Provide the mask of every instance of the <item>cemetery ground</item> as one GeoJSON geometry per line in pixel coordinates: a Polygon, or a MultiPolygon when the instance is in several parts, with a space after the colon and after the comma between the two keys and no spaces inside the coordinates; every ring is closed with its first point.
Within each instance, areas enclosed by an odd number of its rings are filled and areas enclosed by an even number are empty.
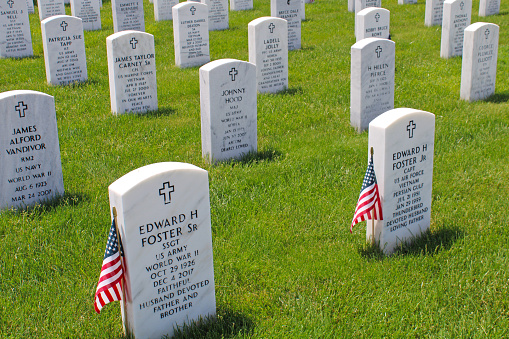
{"type": "MultiPolygon", "coordinates": [[[[275,95],[258,95],[258,152],[238,161],[210,165],[201,157],[199,80],[198,68],[180,69],[174,66],[173,29],[170,21],[154,22],[152,4],[144,0],[146,31],[155,36],[159,110],[143,115],[112,115],[110,108],[105,37],[113,33],[110,1],[105,1],[101,12],[102,30],[85,32],[88,81],[80,85],[50,86],[46,82],[38,13],[30,15],[34,58],[0,60],[0,92],[19,89],[40,91],[54,96],[66,195],[51,204],[0,213],[0,337],[13,338],[102,337],[123,338],[119,302],[107,305],[99,316],[94,311],[93,300],[110,222],[107,186],[135,168],[157,162],[174,161],[191,163],[209,171],[217,319],[210,324],[193,327],[181,337],[314,338],[381,337],[496,338],[509,337],[509,227],[506,214],[509,209],[509,131],[509,4],[502,1],[500,15],[478,18],[479,0],[473,0],[472,21],[492,22],[500,26],[497,80],[495,95],[485,101],[470,103],[459,99],[462,58],[440,59],[440,26],[424,27],[424,0],[415,5],[398,5],[396,0],[386,0],[381,5],[391,11],[391,37],[396,43],[395,107],[411,107],[436,114],[434,174],[430,231],[417,241],[388,257],[365,244],[365,223],[358,224],[351,235],[349,229],[367,163],[368,132],[358,134],[349,124],[350,48],[355,42],[353,13],[347,12],[347,1],[319,0],[306,6],[306,20],[302,25],[302,50],[289,52],[289,90],[275,95]]],[[[254,10],[230,13],[229,30],[210,32],[210,60],[225,58],[248,60],[247,24],[253,19],[271,14],[269,1],[254,1],[254,10]]]]}

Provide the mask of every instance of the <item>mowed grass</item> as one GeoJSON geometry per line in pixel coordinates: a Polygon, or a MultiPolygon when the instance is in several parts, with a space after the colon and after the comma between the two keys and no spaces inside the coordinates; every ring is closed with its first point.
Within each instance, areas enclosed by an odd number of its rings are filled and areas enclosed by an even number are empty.
{"type": "MultiPolygon", "coordinates": [[[[289,52],[289,91],[275,95],[258,95],[258,153],[243,160],[210,166],[201,158],[199,87],[198,68],[180,69],[174,66],[173,33],[172,22],[154,22],[152,4],[145,0],[146,31],[155,35],[159,110],[145,115],[113,116],[110,109],[105,38],[113,33],[110,1],[104,1],[101,31],[85,32],[89,81],[83,84],[59,87],[46,84],[39,19],[36,13],[30,16],[35,57],[18,60],[0,59],[0,91],[37,90],[55,97],[66,196],[50,205],[0,213],[0,337],[11,338],[123,338],[119,302],[107,305],[99,316],[94,312],[93,299],[110,222],[107,185],[139,166],[165,161],[187,162],[209,170],[217,309],[217,321],[180,332],[180,337],[237,338],[407,338],[509,338],[509,227],[506,215],[509,209],[508,131],[509,119],[509,3],[502,1],[500,15],[478,18],[479,0],[473,1],[472,22],[485,21],[500,25],[500,34],[496,94],[486,101],[470,103],[459,100],[461,57],[446,60],[439,58],[441,27],[424,27],[425,0],[415,5],[398,5],[396,0],[384,0],[383,6],[391,11],[391,35],[396,44],[395,107],[411,107],[436,114],[435,155],[431,230],[420,239],[388,258],[366,245],[364,223],[356,226],[352,235],[348,231],[366,166],[368,132],[358,134],[349,126],[350,48],[354,42],[354,14],[347,12],[347,1],[319,0],[306,6],[306,20],[302,24],[302,50],[289,52]]],[[[230,30],[210,33],[211,60],[230,57],[248,61],[247,25],[252,19],[270,15],[270,1],[254,0],[254,10],[230,13],[230,30]]]]}

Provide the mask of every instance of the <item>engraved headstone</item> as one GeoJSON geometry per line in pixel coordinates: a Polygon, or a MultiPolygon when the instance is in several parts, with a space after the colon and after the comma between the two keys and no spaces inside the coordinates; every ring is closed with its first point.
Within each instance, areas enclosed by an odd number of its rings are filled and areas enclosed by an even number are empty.
{"type": "Polygon", "coordinates": [[[465,34],[463,50],[461,81],[460,97],[465,100],[470,101],[483,100],[494,94],[495,90],[499,36],[499,26],[489,23],[477,22],[466,28],[464,32],[465,34]]]}
{"type": "Polygon", "coordinates": [[[431,27],[432,26],[438,25],[442,25],[443,11],[443,6],[444,0],[426,0],[425,15],[425,26],[431,27]]]}
{"type": "Polygon", "coordinates": [[[177,0],[155,0],[153,1],[154,7],[154,15],[155,21],[162,21],[173,20],[172,11],[172,7],[178,4],[180,2],[177,0]]]}
{"type": "Polygon", "coordinates": [[[471,0],[445,0],[443,4],[443,14],[442,23],[440,56],[443,58],[448,58],[461,55],[463,50],[464,29],[470,25],[471,19],[472,4],[471,0]]]}
{"type": "Polygon", "coordinates": [[[54,85],[64,85],[75,82],[83,82],[88,79],[87,68],[82,20],[72,16],[60,15],[49,17],[41,22],[41,29],[44,55],[47,83],[54,85]]]}
{"type": "Polygon", "coordinates": [[[480,0],[479,9],[479,16],[483,17],[492,15],[496,15],[499,14],[501,0],[480,0]]]}
{"type": "Polygon", "coordinates": [[[355,12],[356,14],[360,12],[362,10],[367,8],[374,7],[380,8],[381,6],[381,0],[355,0],[355,12]]]}
{"type": "Polygon", "coordinates": [[[248,10],[253,9],[253,0],[230,0],[230,10],[235,11],[244,10],[248,10]]]}
{"type": "Polygon", "coordinates": [[[390,35],[390,11],[383,8],[370,7],[362,10],[356,14],[355,28],[356,36],[356,41],[359,41],[365,38],[371,37],[376,38],[381,38],[388,39],[390,35]]]}
{"type": "Polygon", "coordinates": [[[82,19],[83,29],[87,31],[100,30],[101,28],[101,22],[100,9],[101,5],[99,0],[71,0],[70,4],[71,10],[71,14],[76,17],[82,19]]]}
{"type": "Polygon", "coordinates": [[[301,0],[271,0],[271,16],[280,18],[284,19],[288,21],[288,50],[296,50],[301,48],[301,16],[300,12],[301,8],[301,0]]]}
{"type": "Polygon", "coordinates": [[[64,1],[62,0],[37,0],[40,21],[41,21],[49,17],[57,15],[66,15],[65,10],[64,1]]]}
{"type": "Polygon", "coordinates": [[[132,30],[144,32],[145,28],[143,2],[142,0],[111,0],[114,31],[115,33],[126,30],[132,30]]]}
{"type": "Polygon", "coordinates": [[[261,93],[274,93],[288,88],[288,44],[287,21],[281,18],[269,17],[263,17],[251,21],[248,25],[249,57],[249,62],[256,65],[257,90],[261,93]]]}
{"type": "Polygon", "coordinates": [[[148,111],[157,110],[158,106],[154,39],[153,35],[144,32],[134,31],[123,31],[111,35],[106,39],[107,45],[107,52],[111,109],[113,113],[118,114],[131,112],[140,113],[144,113],[148,111]]]}
{"type": "Polygon", "coordinates": [[[0,58],[19,58],[33,55],[32,41],[31,36],[29,18],[25,0],[14,0],[6,1],[4,0],[0,2],[0,58]]]}
{"type": "Polygon", "coordinates": [[[229,28],[229,21],[228,0],[202,0],[201,3],[208,5],[208,23],[209,31],[220,30],[224,30],[229,28]]]}
{"type": "Polygon", "coordinates": [[[122,317],[126,334],[130,338],[153,338],[172,337],[176,328],[215,316],[216,311],[208,173],[202,169],[190,164],[169,162],[148,165],[132,171],[112,183],[109,187],[109,197],[111,210],[116,210],[118,227],[123,247],[125,270],[125,298],[122,302],[122,317]]]}
{"type": "MultiPolygon", "coordinates": [[[[373,120],[369,126],[369,147],[374,149],[373,161],[381,200],[383,220],[377,220],[374,225],[375,239],[384,253],[390,254],[403,243],[408,243],[430,228],[434,143],[435,119],[434,114],[409,108],[398,108],[385,113],[373,120]]],[[[369,240],[372,235],[372,227],[367,227],[366,235],[369,240]]]]}
{"type": "Polygon", "coordinates": [[[0,142],[2,150],[0,157],[0,209],[15,207],[23,207],[35,204],[64,194],[64,189],[54,100],[52,96],[39,92],[23,90],[0,93],[0,113],[1,117],[0,132],[0,142]]]}
{"type": "Polygon", "coordinates": [[[197,66],[203,65],[210,61],[209,42],[208,17],[208,6],[202,3],[190,2],[183,2],[173,7],[173,22],[174,38],[175,64],[181,68],[197,66]]]}
{"type": "Polygon", "coordinates": [[[395,44],[392,40],[377,38],[366,38],[354,44],[351,48],[351,79],[350,102],[350,120],[351,124],[359,133],[368,128],[371,121],[381,114],[394,108],[395,50],[395,44]]]}
{"type": "Polygon", "coordinates": [[[398,4],[400,5],[411,4],[417,4],[417,0],[398,0],[398,4]]]}
{"type": "Polygon", "coordinates": [[[33,0],[26,0],[28,13],[31,14],[35,13],[33,0]]]}
{"type": "Polygon", "coordinates": [[[212,163],[241,157],[248,153],[257,151],[257,101],[256,78],[256,66],[248,62],[231,59],[221,59],[208,63],[200,68],[201,135],[202,141],[202,156],[212,163]]]}

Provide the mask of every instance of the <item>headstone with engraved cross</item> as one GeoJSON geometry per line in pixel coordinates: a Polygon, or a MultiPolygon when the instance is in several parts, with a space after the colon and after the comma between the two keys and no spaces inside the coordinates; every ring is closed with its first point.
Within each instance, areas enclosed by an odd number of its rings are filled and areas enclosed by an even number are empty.
{"type": "Polygon", "coordinates": [[[60,15],[47,18],[41,22],[41,29],[46,73],[47,83],[54,85],[64,85],[75,82],[82,82],[87,80],[87,68],[82,20],[76,17],[64,15],[60,15]]]}
{"type": "Polygon", "coordinates": [[[210,61],[209,44],[208,15],[208,6],[202,3],[190,2],[183,2],[173,7],[173,24],[174,38],[175,64],[181,68],[199,66],[204,64],[210,61]]]}
{"type": "Polygon", "coordinates": [[[262,17],[251,21],[248,25],[249,57],[249,61],[256,65],[257,90],[261,93],[274,93],[288,88],[288,45],[287,40],[288,36],[287,29],[287,21],[281,18],[269,17],[262,17]]]}
{"type": "Polygon", "coordinates": [[[443,58],[449,58],[462,55],[464,34],[464,29],[470,25],[471,19],[472,4],[471,0],[445,0],[443,6],[442,30],[441,33],[441,45],[440,56],[443,58]]]}
{"type": "Polygon", "coordinates": [[[271,0],[271,16],[276,17],[282,18],[288,21],[288,50],[296,50],[301,48],[301,0],[271,0]]]}
{"type": "Polygon", "coordinates": [[[482,100],[487,98],[495,93],[499,36],[499,26],[491,23],[478,22],[471,25],[464,30],[465,34],[463,50],[460,97],[465,100],[470,101],[482,100]]]}
{"type": "Polygon", "coordinates": [[[162,21],[173,20],[172,11],[172,7],[178,4],[180,0],[155,0],[153,1],[154,7],[154,17],[155,21],[162,21]]]}
{"type": "Polygon", "coordinates": [[[351,124],[359,133],[368,128],[370,122],[379,115],[394,108],[394,90],[395,68],[395,44],[392,40],[377,38],[366,38],[354,44],[351,48],[351,80],[350,103],[350,120],[351,124]]]}
{"type": "Polygon", "coordinates": [[[231,59],[221,59],[208,63],[200,68],[200,88],[201,122],[202,156],[210,162],[223,161],[235,158],[239,158],[248,153],[257,151],[257,100],[256,77],[256,65],[247,62],[231,59]]]}
{"type": "Polygon", "coordinates": [[[371,37],[376,38],[381,38],[388,39],[390,34],[390,11],[386,9],[382,8],[373,7],[369,7],[359,11],[356,15],[355,25],[355,29],[356,41],[359,41],[365,38],[371,37]]]}
{"type": "Polygon", "coordinates": [[[484,17],[486,16],[495,15],[499,14],[500,10],[500,6],[501,0],[480,0],[479,9],[479,16],[484,17]]]}
{"type": "Polygon", "coordinates": [[[443,8],[444,0],[426,0],[425,15],[425,25],[429,27],[437,25],[442,25],[443,12],[443,8]]]}
{"type": "Polygon", "coordinates": [[[111,109],[114,114],[121,114],[130,112],[137,113],[144,113],[148,111],[157,110],[158,106],[154,39],[153,35],[144,32],[134,31],[123,31],[111,35],[106,39],[107,45],[107,52],[111,109]]]}
{"type": "MultiPolygon", "coordinates": [[[[381,200],[383,220],[375,221],[374,232],[375,239],[384,253],[389,254],[402,244],[411,241],[422,233],[428,230],[430,226],[434,144],[435,118],[434,114],[409,108],[399,108],[388,111],[372,121],[369,126],[369,148],[373,147],[374,151],[373,161],[381,200]]],[[[372,235],[372,226],[368,226],[366,235],[369,240],[372,235]]]]}
{"type": "Polygon", "coordinates": [[[126,30],[134,30],[144,32],[145,28],[143,2],[142,0],[111,0],[114,32],[118,32],[126,30]]]}
{"type": "Polygon", "coordinates": [[[153,164],[136,169],[113,182],[109,187],[110,210],[117,212],[117,223],[123,247],[125,275],[125,297],[122,303],[122,317],[126,334],[130,339],[172,337],[176,328],[202,321],[215,315],[216,311],[208,175],[207,171],[190,164],[170,162],[153,164]]]}
{"type": "Polygon", "coordinates": [[[58,137],[54,98],[48,94],[32,91],[18,90],[0,93],[0,118],[2,122],[0,126],[0,209],[28,206],[48,200],[64,194],[64,189],[58,137]]]}
{"type": "Polygon", "coordinates": [[[101,8],[100,0],[71,0],[70,3],[71,11],[72,15],[81,18],[83,25],[83,29],[86,31],[101,30],[101,21],[100,6],[101,8]]]}
{"type": "Polygon", "coordinates": [[[230,10],[235,11],[244,10],[248,10],[253,9],[253,0],[230,0],[230,10]]]}
{"type": "Polygon", "coordinates": [[[66,15],[65,10],[64,1],[62,0],[39,0],[37,2],[38,4],[38,8],[40,20],[41,21],[52,16],[59,15],[66,15]]]}
{"type": "Polygon", "coordinates": [[[25,0],[0,0],[0,58],[19,58],[33,55],[32,41],[30,29],[29,17],[25,0]]]}

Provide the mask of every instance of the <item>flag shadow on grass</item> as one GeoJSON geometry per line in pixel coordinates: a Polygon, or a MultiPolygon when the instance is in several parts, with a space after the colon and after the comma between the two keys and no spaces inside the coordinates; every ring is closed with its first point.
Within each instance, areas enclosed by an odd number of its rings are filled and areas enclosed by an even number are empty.
{"type": "MultiPolygon", "coordinates": [[[[441,251],[450,249],[455,242],[465,236],[465,233],[457,227],[453,227],[449,228],[444,228],[433,231],[429,229],[421,234],[419,237],[414,237],[411,242],[405,243],[398,247],[391,256],[407,255],[414,256],[432,256],[441,251]]],[[[359,247],[358,252],[364,257],[369,260],[382,260],[388,257],[383,252],[377,244],[366,244],[361,247],[359,247]]]]}
{"type": "Polygon", "coordinates": [[[240,313],[227,309],[219,308],[217,311],[217,316],[207,321],[204,321],[196,324],[186,325],[176,330],[172,338],[178,339],[193,338],[231,338],[239,336],[253,335],[254,323],[251,319],[240,313]]]}

